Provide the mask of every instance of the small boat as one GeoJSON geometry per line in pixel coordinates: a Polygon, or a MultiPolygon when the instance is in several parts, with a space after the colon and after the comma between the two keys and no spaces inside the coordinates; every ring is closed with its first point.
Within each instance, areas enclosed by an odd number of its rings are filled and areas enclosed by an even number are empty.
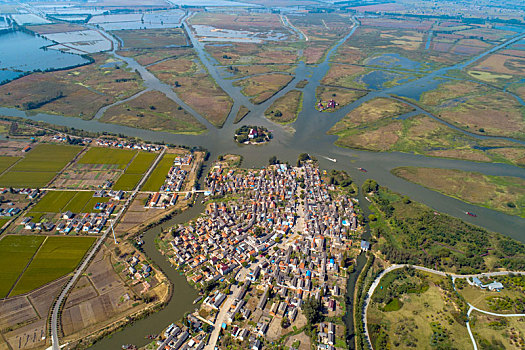
{"type": "Polygon", "coordinates": [[[359,167],[358,170],[362,172],[365,172],[366,174],[367,170],[361,167],[359,167]]]}
{"type": "Polygon", "coordinates": [[[469,211],[466,212],[464,213],[472,217],[477,217],[477,215],[471,212],[467,212],[469,211]]]}
{"type": "Polygon", "coordinates": [[[144,338],[152,340],[157,338],[157,336],[152,334],[148,335],[144,338]]]}
{"type": "Polygon", "coordinates": [[[203,296],[200,296],[194,300],[193,303],[194,304],[198,303],[201,299],[202,301],[203,296]]]}
{"type": "Polygon", "coordinates": [[[371,202],[371,200],[367,197],[365,195],[365,199],[369,202],[371,202]]]}
{"type": "Polygon", "coordinates": [[[135,350],[139,349],[133,344],[124,344],[126,345],[122,345],[122,349],[127,350],[135,350]]]}
{"type": "Polygon", "coordinates": [[[321,156],[324,158],[332,162],[336,163],[337,161],[337,159],[333,158],[325,157],[327,156],[321,156]]]}

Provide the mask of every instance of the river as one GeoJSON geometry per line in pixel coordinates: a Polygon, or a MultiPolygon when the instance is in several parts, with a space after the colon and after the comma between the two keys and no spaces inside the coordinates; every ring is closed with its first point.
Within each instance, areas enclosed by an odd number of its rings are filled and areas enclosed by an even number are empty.
{"type": "MultiPolygon", "coordinates": [[[[435,81],[451,70],[461,68],[525,36],[522,34],[465,62],[437,70],[417,79],[392,88],[372,92],[355,102],[333,113],[321,113],[314,109],[315,91],[330,67],[330,59],[339,46],[355,32],[356,26],[330,50],[322,63],[316,66],[307,66],[301,61],[294,73],[294,79],[287,87],[265,102],[254,106],[227,77],[227,71],[204,51],[203,44],[197,40],[185,24],[191,40],[200,59],[213,78],[234,99],[234,105],[223,128],[218,129],[180,100],[170,86],[161,82],[144,67],[131,58],[118,55],[114,48],[112,54],[127,63],[130,68],[139,72],[147,89],[160,91],[181,105],[207,127],[208,131],[205,135],[177,135],[103,123],[97,119],[89,120],[45,114],[32,114],[9,108],[0,108],[0,114],[15,116],[96,132],[108,132],[141,138],[145,140],[192,146],[202,146],[210,151],[212,160],[221,154],[230,153],[241,154],[244,158],[243,167],[264,167],[270,156],[275,155],[281,160],[295,164],[298,154],[306,152],[318,158],[321,168],[333,168],[347,171],[357,183],[361,183],[367,178],[374,178],[382,185],[406,195],[435,209],[488,229],[500,232],[525,243],[525,219],[465,203],[419,186],[392,175],[390,169],[401,166],[418,166],[459,169],[492,175],[525,177],[525,170],[511,165],[495,163],[484,163],[427,157],[420,155],[395,152],[383,153],[345,149],[334,146],[335,136],[326,135],[326,131],[347,113],[364,102],[376,97],[395,95],[414,97],[435,86],[435,81]],[[276,99],[295,88],[295,84],[304,79],[309,81],[304,90],[303,108],[296,122],[286,127],[275,124],[264,117],[264,112],[276,99]],[[240,146],[233,141],[235,126],[233,120],[240,105],[246,105],[251,111],[241,123],[261,125],[273,131],[274,139],[270,143],[259,146],[240,146]],[[468,211],[478,213],[477,219],[464,214],[468,211]],[[367,173],[357,171],[358,166],[367,169],[367,173]],[[335,163],[322,157],[338,159],[335,163]]],[[[179,273],[173,269],[155,248],[154,240],[161,228],[156,226],[144,235],[146,254],[163,270],[174,285],[173,298],[165,309],[96,344],[92,349],[116,349],[125,343],[146,344],[145,335],[158,332],[172,322],[179,320],[184,313],[192,309],[196,293],[179,273]]],[[[199,205],[160,225],[164,227],[186,221],[198,214],[203,209],[199,205]]],[[[364,264],[364,256],[359,256],[356,273],[351,275],[348,286],[352,290],[357,275],[364,264]]],[[[351,320],[346,318],[347,325],[351,325],[351,320]]],[[[462,133],[472,135],[460,129],[462,133]]]]}

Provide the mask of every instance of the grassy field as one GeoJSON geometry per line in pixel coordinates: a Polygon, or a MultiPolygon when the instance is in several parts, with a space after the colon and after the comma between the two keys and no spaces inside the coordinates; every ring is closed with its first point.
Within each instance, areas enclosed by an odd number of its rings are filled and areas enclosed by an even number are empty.
{"type": "Polygon", "coordinates": [[[525,107],[509,94],[485,85],[462,81],[454,81],[449,83],[442,84],[436,89],[423,93],[420,99],[421,103],[442,119],[456,126],[476,134],[512,137],[525,140],[525,117],[525,107]]]}
{"type": "Polygon", "coordinates": [[[112,188],[115,190],[120,190],[129,191],[134,189],[141,179],[143,175],[141,174],[130,174],[124,173],[126,174],[121,175],[117,181],[115,183],[112,188]]]}
{"type": "Polygon", "coordinates": [[[36,111],[67,116],[79,117],[85,119],[92,119],[98,110],[102,107],[131,96],[143,89],[141,77],[136,73],[127,70],[125,66],[119,66],[107,65],[116,61],[106,54],[94,54],[95,63],[73,69],[41,73],[34,73],[0,86],[0,105],[23,109],[27,109],[30,104],[41,105],[36,111]],[[60,92],[62,97],[57,98],[60,92]]]}
{"type": "Polygon", "coordinates": [[[93,197],[94,191],[81,191],[77,192],[73,191],[50,191],[44,195],[40,201],[35,205],[27,215],[35,218],[43,213],[62,213],[69,210],[74,213],[81,213],[86,212],[88,213],[95,212],[94,205],[99,202],[104,202],[108,201],[108,198],[97,198],[93,197]]]}
{"type": "Polygon", "coordinates": [[[471,315],[472,320],[471,324],[471,328],[477,343],[480,349],[522,349],[525,345],[525,320],[520,317],[500,317],[488,315],[475,311],[471,315]]]}
{"type": "Polygon", "coordinates": [[[136,150],[124,149],[119,149],[100,147],[92,147],[78,160],[78,164],[105,164],[116,165],[123,170],[130,162],[134,156],[137,152],[136,150]]]}
{"type": "Polygon", "coordinates": [[[144,152],[139,152],[128,167],[126,169],[125,173],[130,174],[143,174],[149,169],[151,165],[158,155],[158,154],[154,153],[144,152]]]}
{"type": "Polygon", "coordinates": [[[259,104],[267,100],[288,85],[293,78],[291,75],[278,73],[274,74],[260,75],[234,82],[234,85],[243,87],[241,91],[244,95],[251,97],[251,101],[256,104],[259,104]]]}
{"type": "Polygon", "coordinates": [[[156,167],[152,172],[142,188],[143,191],[158,191],[163,184],[170,169],[176,156],[175,154],[165,154],[159,162],[156,167]]]}
{"type": "Polygon", "coordinates": [[[431,189],[466,202],[496,210],[512,215],[517,215],[525,218],[525,180],[517,177],[489,176],[474,172],[469,172],[452,169],[424,168],[411,167],[400,167],[392,170],[393,174],[431,189]]]}
{"type": "Polygon", "coordinates": [[[168,98],[163,93],[156,91],[149,91],[127,102],[111,107],[106,111],[101,119],[104,122],[157,131],[186,134],[199,134],[207,130],[199,121],[175,102],[168,98]]]}
{"type": "Polygon", "coordinates": [[[112,31],[112,33],[121,39],[124,43],[124,48],[142,49],[161,48],[172,45],[179,46],[187,45],[186,35],[182,28],[161,28],[163,29],[121,30],[112,31]]]}
{"type": "Polygon", "coordinates": [[[0,241],[0,264],[4,267],[0,271],[0,298],[6,297],[9,291],[20,275],[44,240],[44,236],[13,236],[9,235],[3,237],[0,241]]]}
{"type": "Polygon", "coordinates": [[[238,111],[234,120],[234,124],[236,124],[240,122],[250,111],[246,106],[242,105],[241,107],[240,105],[239,111],[238,111]]]}
{"type": "Polygon", "coordinates": [[[22,160],[15,165],[10,171],[26,171],[55,172],[59,171],[79,153],[82,147],[52,144],[39,144],[27,153],[22,160]]]}
{"type": "Polygon", "coordinates": [[[4,171],[12,165],[22,157],[1,156],[0,157],[0,173],[4,172],[4,171]]]}
{"type": "Polygon", "coordinates": [[[223,125],[233,105],[233,101],[229,95],[227,95],[213,79],[199,60],[198,57],[192,50],[189,49],[174,58],[159,62],[148,67],[148,70],[157,76],[162,81],[174,87],[175,93],[187,104],[213,124],[219,127],[223,125]]]}
{"type": "MultiPolygon", "coordinates": [[[[71,146],[51,144],[39,144],[27,153],[22,160],[18,162],[7,172],[0,177],[0,186],[11,187],[29,187],[33,188],[45,186],[65,165],[71,161],[82,148],[75,146],[71,146]]],[[[2,162],[9,162],[5,160],[2,162]]]]}
{"type": "Polygon", "coordinates": [[[363,83],[358,81],[358,77],[362,75],[365,71],[364,67],[355,65],[351,65],[331,64],[330,69],[322,80],[321,83],[325,85],[339,86],[341,87],[361,89],[366,89],[366,85],[363,83]]]}
{"type": "Polygon", "coordinates": [[[13,296],[25,293],[35,289],[73,271],[77,266],[96,239],[92,237],[48,237],[14,288],[10,295],[13,296]]]}
{"type": "Polygon", "coordinates": [[[375,349],[405,349],[409,348],[426,349],[468,349],[471,344],[466,328],[458,316],[456,299],[451,298],[453,292],[442,287],[448,284],[445,278],[419,274],[413,274],[410,270],[389,272],[380,283],[383,288],[377,288],[372,298],[373,302],[369,308],[369,331],[375,349]],[[403,291],[404,287],[408,287],[409,292],[403,291]]]}
{"type": "Polygon", "coordinates": [[[303,92],[298,90],[290,90],[284,95],[275,100],[269,108],[265,112],[265,116],[271,120],[278,123],[282,124],[286,124],[293,123],[297,118],[300,111],[302,107],[303,97],[303,92]]]}
{"type": "Polygon", "coordinates": [[[353,102],[366,95],[366,92],[357,90],[347,89],[328,86],[321,85],[316,88],[316,101],[323,101],[326,106],[326,102],[332,99],[338,104],[335,109],[328,109],[325,111],[329,112],[337,110],[353,102]]]}

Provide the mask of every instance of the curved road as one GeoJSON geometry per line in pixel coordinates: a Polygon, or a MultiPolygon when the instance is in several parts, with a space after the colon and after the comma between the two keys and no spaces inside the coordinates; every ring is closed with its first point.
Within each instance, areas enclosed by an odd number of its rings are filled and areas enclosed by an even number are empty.
{"type": "MultiPolygon", "coordinates": [[[[436,274],[444,277],[449,276],[454,280],[458,278],[486,277],[507,275],[510,274],[525,275],[525,271],[502,271],[464,275],[449,273],[421,266],[416,266],[408,264],[394,264],[381,272],[371,285],[367,293],[364,304],[363,313],[363,322],[365,335],[369,348],[373,349],[368,329],[367,320],[367,313],[371,298],[375,290],[378,286],[382,278],[388,273],[397,269],[408,267],[425,272],[436,274]]],[[[525,314],[499,314],[479,309],[469,303],[467,303],[470,307],[467,314],[470,318],[470,313],[474,310],[487,314],[495,316],[508,317],[523,317],[525,314]]],[[[469,334],[473,344],[474,349],[477,350],[477,345],[470,328],[468,320],[466,323],[469,334]]]]}

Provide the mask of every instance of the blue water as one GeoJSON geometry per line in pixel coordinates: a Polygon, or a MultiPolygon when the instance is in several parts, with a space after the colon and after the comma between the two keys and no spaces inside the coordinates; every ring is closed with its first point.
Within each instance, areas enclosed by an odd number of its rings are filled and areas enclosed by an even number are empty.
{"type": "Polygon", "coordinates": [[[89,61],[81,56],[74,54],[66,53],[56,50],[48,49],[44,48],[55,43],[46,39],[18,31],[0,34],[0,70],[1,68],[0,76],[7,77],[16,78],[11,71],[30,72],[36,70],[41,70],[58,69],[88,63],[89,61]]]}
{"type": "Polygon", "coordinates": [[[383,88],[384,84],[397,78],[402,75],[394,73],[383,71],[377,70],[369,73],[361,77],[361,81],[366,84],[368,88],[376,90],[383,88]]]}

